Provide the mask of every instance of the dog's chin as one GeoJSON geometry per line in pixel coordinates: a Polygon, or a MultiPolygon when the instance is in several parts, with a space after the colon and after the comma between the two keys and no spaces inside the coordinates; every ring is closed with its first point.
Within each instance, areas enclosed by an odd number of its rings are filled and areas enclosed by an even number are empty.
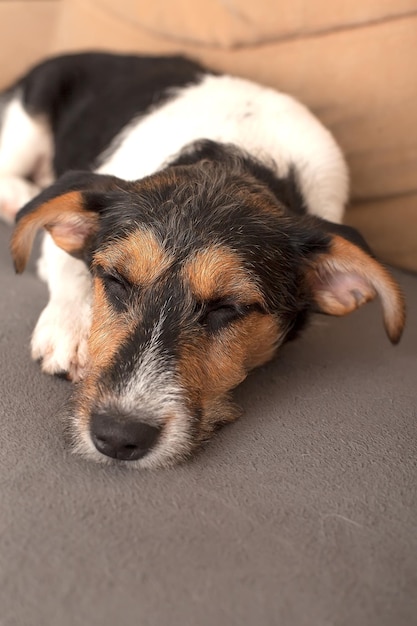
{"type": "Polygon", "coordinates": [[[64,436],[66,444],[73,453],[89,461],[103,465],[128,468],[129,470],[164,469],[180,464],[187,460],[209,441],[215,433],[226,425],[236,420],[241,414],[241,409],[232,401],[230,396],[226,395],[212,403],[202,413],[198,419],[190,419],[184,424],[184,415],[179,419],[171,419],[163,428],[157,443],[148,453],[138,460],[120,460],[107,456],[99,451],[94,444],[90,434],[87,419],[77,413],[75,398],[71,398],[67,403],[62,412],[64,427],[64,436]]]}
{"type": "Polygon", "coordinates": [[[211,401],[202,411],[202,415],[199,427],[199,444],[203,443],[209,440],[214,434],[225,426],[237,420],[242,414],[242,409],[234,402],[230,392],[211,401]]]}

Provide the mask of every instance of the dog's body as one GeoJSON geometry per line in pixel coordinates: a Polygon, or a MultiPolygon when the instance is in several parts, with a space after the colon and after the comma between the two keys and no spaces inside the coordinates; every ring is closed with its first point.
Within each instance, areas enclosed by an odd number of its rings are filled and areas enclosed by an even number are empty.
{"type": "Polygon", "coordinates": [[[142,468],[166,464],[185,456],[220,424],[236,418],[227,394],[253,368],[271,359],[279,345],[299,332],[313,309],[343,316],[378,294],[382,299],[386,329],[392,341],[398,341],[405,320],[401,294],[383,268],[369,255],[365,242],[349,228],[335,225],[341,220],[348,193],[347,169],[342,154],[331,135],[306,108],[290,97],[239,78],[216,75],[181,57],[149,58],[88,54],[51,59],[33,70],[2,96],[0,147],[0,212],[10,220],[24,203],[11,246],[17,270],[23,271],[36,230],[42,226],[48,230],[38,270],[49,286],[51,298],[38,323],[32,339],[32,354],[49,374],[67,372],[74,381],[81,380],[73,407],[74,439],[79,450],[99,460],[110,457],[133,461],[142,468]]]}

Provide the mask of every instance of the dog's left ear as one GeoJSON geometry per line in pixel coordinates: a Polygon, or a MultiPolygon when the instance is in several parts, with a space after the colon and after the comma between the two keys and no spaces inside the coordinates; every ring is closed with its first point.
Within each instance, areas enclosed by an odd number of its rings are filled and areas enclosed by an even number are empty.
{"type": "Polygon", "coordinates": [[[99,175],[82,171],[71,171],[64,175],[54,184],[43,191],[20,210],[17,216],[17,223],[11,241],[11,252],[17,274],[23,272],[28,261],[36,233],[39,229],[44,228],[50,233],[57,245],[70,254],[76,256],[81,256],[88,241],[98,229],[99,215],[105,193],[116,190],[122,191],[130,184],[111,176],[99,175]]]}
{"type": "Polygon", "coordinates": [[[395,344],[400,340],[405,323],[405,301],[399,287],[391,275],[373,256],[360,234],[352,228],[326,223],[325,229],[329,235],[330,241],[326,250],[309,255],[305,272],[308,289],[312,297],[314,308],[319,312],[332,315],[342,316],[352,312],[367,302],[379,296],[382,304],[384,324],[389,339],[395,344]]]}

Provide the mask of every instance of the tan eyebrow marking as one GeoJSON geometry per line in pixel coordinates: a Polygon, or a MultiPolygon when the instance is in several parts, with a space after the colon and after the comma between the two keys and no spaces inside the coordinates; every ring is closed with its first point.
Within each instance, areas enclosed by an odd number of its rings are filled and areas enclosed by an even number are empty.
{"type": "Polygon", "coordinates": [[[195,253],[185,264],[183,270],[186,278],[189,282],[194,295],[197,299],[207,301],[227,297],[231,295],[238,301],[248,303],[256,302],[263,303],[263,297],[250,272],[243,266],[238,254],[224,246],[212,246],[195,253]]]}
{"type": "Polygon", "coordinates": [[[114,268],[130,282],[144,286],[148,286],[153,282],[169,267],[173,260],[163,247],[151,230],[138,228],[122,239],[114,241],[105,248],[95,254],[93,265],[99,265],[105,268],[114,268]]]}

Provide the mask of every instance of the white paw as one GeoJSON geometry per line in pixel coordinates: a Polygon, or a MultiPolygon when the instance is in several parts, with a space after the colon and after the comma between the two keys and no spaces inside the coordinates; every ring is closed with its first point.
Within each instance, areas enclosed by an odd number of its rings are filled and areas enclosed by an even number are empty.
{"type": "Polygon", "coordinates": [[[22,207],[40,192],[40,188],[32,183],[21,178],[12,176],[0,176],[0,218],[8,223],[13,224],[17,213],[22,207]]]}
{"type": "Polygon", "coordinates": [[[91,308],[89,303],[72,302],[61,301],[51,301],[42,312],[32,336],[31,349],[33,360],[42,360],[41,367],[44,372],[50,374],[66,374],[68,378],[74,382],[78,381],[83,377],[88,361],[88,339],[91,322],[91,308]]]}

